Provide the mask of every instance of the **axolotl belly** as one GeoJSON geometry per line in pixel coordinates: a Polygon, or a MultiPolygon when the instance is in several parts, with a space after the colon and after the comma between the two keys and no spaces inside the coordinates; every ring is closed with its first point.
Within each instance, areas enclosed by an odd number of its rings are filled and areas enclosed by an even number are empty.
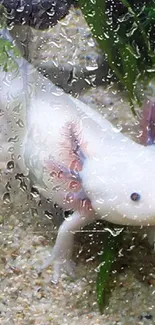
{"type": "MultiPolygon", "coordinates": [[[[68,273],[72,273],[71,257],[73,245],[73,233],[94,220],[100,219],[123,225],[155,225],[155,171],[154,167],[155,153],[153,146],[145,147],[136,143],[122,134],[97,112],[80,101],[64,93],[61,89],[57,88],[45,77],[21,58],[18,62],[19,67],[18,71],[8,72],[0,71],[1,84],[0,93],[0,108],[3,113],[6,122],[1,125],[1,132],[5,139],[17,137],[18,141],[13,141],[15,159],[22,172],[32,175],[41,194],[60,205],[63,209],[73,211],[70,217],[63,222],[59,230],[56,242],[50,257],[46,264],[54,262],[54,282],[58,279],[61,268],[65,268],[68,273]]],[[[6,158],[1,156],[1,163],[6,158]]],[[[4,150],[4,157],[8,150],[4,150]]]]}

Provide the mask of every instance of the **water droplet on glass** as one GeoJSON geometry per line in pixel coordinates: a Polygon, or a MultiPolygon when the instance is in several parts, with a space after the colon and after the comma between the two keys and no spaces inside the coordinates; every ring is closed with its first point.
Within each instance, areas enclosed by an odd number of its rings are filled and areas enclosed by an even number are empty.
{"type": "Polygon", "coordinates": [[[1,118],[4,114],[4,112],[1,108],[0,110],[0,116],[1,118]]]}
{"type": "Polygon", "coordinates": [[[116,133],[118,133],[122,131],[122,126],[118,126],[117,128],[113,128],[113,131],[116,133]]]}
{"type": "Polygon", "coordinates": [[[98,67],[97,63],[93,65],[90,65],[86,66],[86,70],[89,71],[93,71],[97,69],[98,69],[98,67]]]}
{"type": "Polygon", "coordinates": [[[24,123],[23,123],[22,119],[19,118],[16,123],[19,127],[23,128],[24,127],[24,123]]]}
{"type": "Polygon", "coordinates": [[[147,73],[148,72],[150,73],[155,72],[155,68],[149,68],[151,69],[147,69],[147,73]]]}
{"type": "Polygon", "coordinates": [[[13,153],[14,149],[14,146],[13,148],[12,146],[8,148],[8,152],[11,153],[13,153]]]}
{"type": "Polygon", "coordinates": [[[51,0],[51,5],[54,6],[56,6],[57,2],[58,1],[54,0],[52,2],[51,0]]]}
{"type": "Polygon", "coordinates": [[[9,182],[7,182],[7,184],[5,186],[6,190],[9,191],[11,190],[11,186],[9,182]]]}
{"type": "Polygon", "coordinates": [[[44,213],[45,213],[45,217],[46,217],[51,220],[53,219],[53,214],[46,210],[44,213]]]}
{"type": "Polygon", "coordinates": [[[61,187],[57,185],[58,186],[54,186],[52,189],[53,192],[58,192],[59,191],[61,187]]]}
{"type": "Polygon", "coordinates": [[[68,221],[70,221],[72,219],[72,215],[70,214],[66,215],[64,215],[64,219],[68,221]]]}
{"type": "Polygon", "coordinates": [[[27,186],[23,178],[20,183],[20,189],[24,191],[24,193],[27,189],[27,186]]]}
{"type": "Polygon", "coordinates": [[[131,37],[137,29],[137,25],[135,22],[132,27],[128,33],[126,33],[127,38],[128,37],[131,37]]]}
{"type": "Polygon", "coordinates": [[[70,192],[66,194],[65,201],[68,203],[72,203],[74,200],[74,194],[70,192]]]}
{"type": "Polygon", "coordinates": [[[25,176],[21,173],[17,173],[15,176],[15,179],[19,180],[23,180],[21,179],[25,176]]]}
{"type": "Polygon", "coordinates": [[[104,228],[104,230],[110,232],[111,235],[115,237],[119,235],[124,229],[125,228],[116,228],[112,229],[108,228],[104,228]]]}
{"type": "Polygon", "coordinates": [[[9,170],[13,170],[14,168],[14,161],[10,160],[12,161],[7,162],[7,169],[9,170]]]}
{"type": "Polygon", "coordinates": [[[46,86],[44,85],[42,85],[41,88],[42,91],[46,92],[47,90],[46,91],[46,86]]]}
{"type": "Polygon", "coordinates": [[[18,142],[19,138],[17,134],[16,136],[9,138],[8,142],[18,142]]]}
{"type": "Polygon", "coordinates": [[[52,90],[52,94],[58,97],[62,95],[63,95],[63,90],[62,90],[58,88],[56,88],[53,92],[52,90]]]}
{"type": "Polygon", "coordinates": [[[3,197],[3,201],[5,204],[9,204],[11,201],[10,194],[11,193],[7,192],[5,193],[4,193],[3,197]]]}
{"type": "MultiPolygon", "coordinates": [[[[15,25],[13,21],[12,23],[7,26],[7,28],[10,32],[14,27],[15,25]]],[[[10,18],[8,14],[7,17],[10,21],[9,17],[10,18]]],[[[11,15],[10,14],[10,16],[11,16],[11,15]]]]}
{"type": "Polygon", "coordinates": [[[54,203],[53,206],[56,210],[57,209],[59,208],[58,204],[54,203]]]}
{"type": "Polygon", "coordinates": [[[37,209],[33,208],[31,208],[31,213],[33,217],[38,217],[38,213],[37,209]]]}
{"type": "Polygon", "coordinates": [[[87,15],[90,17],[94,17],[95,15],[95,11],[93,11],[87,15]]]}
{"type": "Polygon", "coordinates": [[[51,11],[47,11],[47,15],[51,17],[53,17],[55,14],[55,10],[53,9],[49,10],[51,11]]]}
{"type": "Polygon", "coordinates": [[[21,109],[21,104],[16,105],[13,109],[13,112],[19,114],[19,113],[21,109]]]}
{"type": "Polygon", "coordinates": [[[20,13],[21,12],[23,12],[25,7],[23,6],[21,6],[17,8],[16,11],[20,13]]]}
{"type": "Polygon", "coordinates": [[[38,189],[34,187],[31,188],[31,193],[32,197],[36,199],[36,198],[40,197],[40,195],[38,189]]]}
{"type": "MultiPolygon", "coordinates": [[[[108,39],[109,39],[109,35],[106,33],[104,33],[105,38],[108,39]]],[[[102,37],[102,36],[100,36],[100,40],[104,39],[102,37]]]]}
{"type": "Polygon", "coordinates": [[[125,14],[117,18],[118,22],[122,22],[127,21],[130,17],[131,19],[131,15],[128,13],[126,14],[125,14]]]}

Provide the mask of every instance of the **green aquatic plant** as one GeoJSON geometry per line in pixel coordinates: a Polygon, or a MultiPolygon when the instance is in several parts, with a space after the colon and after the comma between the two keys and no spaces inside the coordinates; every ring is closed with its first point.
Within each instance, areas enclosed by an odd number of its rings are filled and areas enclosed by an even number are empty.
{"type": "Polygon", "coordinates": [[[154,77],[155,69],[155,45],[154,41],[155,31],[155,26],[154,22],[155,16],[155,1],[133,0],[122,0],[118,1],[102,0],[79,0],[79,3],[84,16],[92,32],[100,47],[105,54],[112,73],[127,91],[133,113],[135,113],[134,108],[135,99],[140,104],[142,103],[144,94],[144,88],[147,87],[147,83],[154,77]]]}
{"type": "MultiPolygon", "coordinates": [[[[16,69],[17,69],[18,66],[14,58],[15,57],[20,57],[20,52],[16,46],[8,40],[6,40],[3,38],[3,34],[0,33],[0,66],[2,66],[4,71],[12,71],[16,69]]],[[[1,5],[0,6],[0,31],[5,29],[7,27],[6,22],[5,8],[1,5]]]]}
{"type": "Polygon", "coordinates": [[[4,38],[0,38],[0,66],[2,66],[4,71],[12,71],[18,68],[18,66],[16,62],[12,56],[19,57],[20,54],[17,48],[12,44],[8,41],[3,39],[4,38]],[[10,54],[8,53],[12,53],[13,55],[13,56],[10,54]]]}
{"type": "Polygon", "coordinates": [[[118,232],[114,232],[112,226],[111,230],[109,227],[109,230],[104,233],[103,242],[104,240],[103,250],[100,255],[100,263],[98,269],[96,284],[96,293],[98,306],[101,313],[103,312],[103,309],[107,303],[110,293],[110,276],[113,265],[117,258],[119,248],[121,244],[123,230],[121,227],[118,232]]]}

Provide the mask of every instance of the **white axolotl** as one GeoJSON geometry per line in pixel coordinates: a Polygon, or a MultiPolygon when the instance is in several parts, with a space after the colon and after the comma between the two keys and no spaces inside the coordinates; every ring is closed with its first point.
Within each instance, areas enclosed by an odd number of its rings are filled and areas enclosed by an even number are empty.
{"type": "Polygon", "coordinates": [[[140,226],[147,225],[155,225],[155,148],[151,146],[144,146],[133,141],[122,134],[109,122],[97,112],[80,101],[66,94],[60,89],[55,87],[50,80],[37,71],[34,67],[22,59],[18,59],[18,70],[11,72],[4,72],[1,68],[0,75],[0,108],[3,112],[3,123],[1,127],[1,143],[4,149],[0,158],[2,163],[7,158],[8,138],[14,145],[14,156],[23,173],[29,173],[34,176],[35,184],[43,196],[49,198],[66,210],[73,210],[71,216],[64,221],[60,227],[55,245],[46,265],[52,262],[54,263],[54,282],[58,280],[62,268],[72,275],[72,264],[71,260],[74,232],[87,224],[99,219],[122,225],[140,226]]]}

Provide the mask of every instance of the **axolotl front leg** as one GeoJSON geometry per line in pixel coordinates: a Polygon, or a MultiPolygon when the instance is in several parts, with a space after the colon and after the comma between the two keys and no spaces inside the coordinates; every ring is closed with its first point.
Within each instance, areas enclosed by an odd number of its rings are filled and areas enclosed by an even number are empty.
{"type": "MultiPolygon", "coordinates": [[[[69,192],[62,194],[64,197],[64,208],[65,206],[69,209],[74,209],[74,212],[67,218],[63,222],[59,229],[55,245],[51,254],[47,261],[43,264],[43,269],[53,263],[54,268],[53,277],[53,282],[56,284],[60,276],[60,274],[64,269],[69,275],[74,276],[74,264],[72,261],[73,244],[74,240],[74,234],[78,231],[83,227],[88,224],[95,221],[95,213],[91,206],[91,202],[87,197],[84,191],[82,189],[78,192],[69,192]]],[[[68,172],[68,178],[69,176],[69,170],[68,172]]]]}
{"type": "Polygon", "coordinates": [[[54,182],[58,183],[61,189],[59,191],[59,197],[61,197],[63,202],[64,210],[73,210],[74,212],[67,218],[63,222],[59,229],[55,245],[50,256],[45,262],[42,267],[43,268],[47,267],[52,263],[54,267],[53,279],[53,283],[57,283],[61,272],[64,270],[73,277],[74,271],[74,264],[72,261],[72,254],[73,248],[74,234],[86,225],[95,221],[96,214],[91,205],[91,202],[83,189],[82,185],[82,181],[79,170],[81,170],[87,158],[83,152],[75,135],[71,126],[70,130],[71,134],[69,136],[71,146],[68,151],[70,158],[70,168],[67,167],[56,162],[54,158],[50,157],[50,159],[44,161],[44,165],[51,176],[54,182]]]}
{"type": "Polygon", "coordinates": [[[74,234],[82,227],[95,220],[93,212],[89,213],[86,211],[82,213],[81,212],[77,210],[77,211],[73,212],[73,214],[64,221],[59,230],[55,245],[53,249],[52,253],[48,260],[47,260],[43,266],[44,267],[48,267],[52,262],[54,266],[53,279],[53,283],[57,283],[58,280],[62,271],[65,270],[69,275],[74,276],[74,264],[72,261],[73,244],[74,238],[74,234]]]}

